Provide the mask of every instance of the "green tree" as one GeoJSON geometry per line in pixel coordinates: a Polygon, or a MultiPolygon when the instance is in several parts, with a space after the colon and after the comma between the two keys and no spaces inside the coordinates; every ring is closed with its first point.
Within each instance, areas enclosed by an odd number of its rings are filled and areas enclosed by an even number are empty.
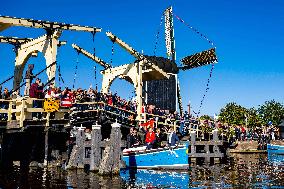
{"type": "Polygon", "coordinates": [[[212,121],[213,119],[208,115],[202,115],[200,118],[200,120],[208,120],[212,121]]]}
{"type": "Polygon", "coordinates": [[[249,108],[251,109],[247,109],[247,114],[245,115],[247,120],[247,126],[251,128],[260,127],[262,124],[263,123],[261,118],[259,114],[258,115],[258,111],[254,108],[249,108]]]}
{"type": "Polygon", "coordinates": [[[270,121],[275,125],[279,125],[284,117],[284,105],[279,102],[274,101],[276,100],[270,100],[272,101],[267,101],[262,105],[259,107],[258,112],[260,117],[265,124],[268,124],[269,120],[270,121]]]}
{"type": "Polygon", "coordinates": [[[226,106],[220,110],[219,119],[221,121],[224,123],[228,123],[230,125],[245,125],[246,123],[246,119],[247,109],[241,106],[236,104],[235,102],[231,102],[231,103],[226,104],[226,106]]]}

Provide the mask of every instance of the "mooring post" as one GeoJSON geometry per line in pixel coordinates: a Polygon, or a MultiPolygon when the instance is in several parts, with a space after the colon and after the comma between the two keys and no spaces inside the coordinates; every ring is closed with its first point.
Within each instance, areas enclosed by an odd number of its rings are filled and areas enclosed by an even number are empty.
{"type": "Polygon", "coordinates": [[[215,141],[215,142],[219,140],[218,135],[218,129],[215,129],[211,132],[213,132],[213,141],[215,141]]]}
{"type": "MultiPolygon", "coordinates": [[[[196,152],[195,142],[196,140],[196,131],[191,131],[190,134],[190,139],[191,139],[190,143],[191,149],[191,154],[190,152],[191,156],[195,156],[196,152]]],[[[190,158],[192,163],[195,163],[196,162],[196,158],[190,158]]]]}
{"type": "Polygon", "coordinates": [[[107,145],[103,154],[103,157],[100,164],[99,169],[99,174],[102,175],[111,175],[119,174],[120,169],[121,149],[121,135],[120,124],[116,122],[112,124],[112,128],[110,138],[109,144],[107,145]]]}
{"type": "MultiPolygon", "coordinates": [[[[215,143],[213,147],[213,151],[215,154],[220,152],[218,146],[216,144],[217,141],[219,141],[218,134],[218,129],[215,129],[211,132],[213,132],[213,140],[215,143]]],[[[214,157],[214,165],[216,163],[220,163],[220,158],[218,157],[214,157]]]]}
{"type": "Polygon", "coordinates": [[[82,168],[83,170],[84,166],[85,149],[85,145],[84,144],[86,139],[85,132],[85,128],[87,127],[83,127],[81,124],[81,127],[78,128],[76,139],[76,145],[78,150],[78,154],[76,164],[77,162],[77,168],[82,168]]]}
{"type": "MultiPolygon", "coordinates": [[[[207,143],[206,142],[204,146],[205,152],[207,155],[205,157],[205,163],[210,163],[210,155],[209,157],[210,153],[209,144],[207,143]]],[[[209,140],[210,142],[210,139],[209,140]]]]}
{"type": "Polygon", "coordinates": [[[115,174],[119,174],[120,170],[121,151],[121,128],[120,130],[121,125],[117,122],[112,124],[111,139],[111,144],[113,147],[113,162],[112,173],[115,174]]]}
{"type": "Polygon", "coordinates": [[[101,126],[96,123],[96,125],[92,125],[91,142],[91,149],[90,166],[90,171],[97,171],[99,170],[99,166],[101,159],[101,151],[100,146],[102,137],[101,136],[101,126]]]}

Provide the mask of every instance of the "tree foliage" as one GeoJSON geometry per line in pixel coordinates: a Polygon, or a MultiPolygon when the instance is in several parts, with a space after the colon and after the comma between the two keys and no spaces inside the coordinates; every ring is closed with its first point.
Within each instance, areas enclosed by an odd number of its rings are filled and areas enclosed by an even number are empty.
{"type": "Polygon", "coordinates": [[[266,125],[270,121],[275,125],[279,125],[284,117],[284,105],[274,100],[270,100],[272,101],[267,101],[257,109],[253,108],[248,109],[239,105],[234,102],[228,103],[225,107],[221,109],[219,116],[219,120],[230,125],[246,125],[251,128],[258,127],[262,125],[266,125]]]}
{"type": "Polygon", "coordinates": [[[200,118],[200,120],[208,120],[213,121],[213,119],[208,115],[202,115],[200,118]]]}
{"type": "Polygon", "coordinates": [[[219,116],[219,120],[223,122],[223,123],[227,123],[230,125],[245,125],[246,119],[246,117],[247,109],[241,106],[236,104],[235,102],[230,102],[232,103],[228,103],[225,107],[221,109],[219,116]]]}
{"type": "Polygon", "coordinates": [[[282,119],[284,119],[284,108],[283,104],[280,103],[275,101],[276,100],[270,100],[272,101],[267,101],[262,105],[259,107],[258,111],[259,115],[265,124],[269,124],[268,123],[270,120],[274,125],[278,125],[280,124],[282,119]]]}
{"type": "Polygon", "coordinates": [[[259,114],[258,115],[258,111],[254,108],[249,108],[251,109],[247,109],[247,126],[251,128],[260,127],[263,123],[263,122],[259,114]]]}

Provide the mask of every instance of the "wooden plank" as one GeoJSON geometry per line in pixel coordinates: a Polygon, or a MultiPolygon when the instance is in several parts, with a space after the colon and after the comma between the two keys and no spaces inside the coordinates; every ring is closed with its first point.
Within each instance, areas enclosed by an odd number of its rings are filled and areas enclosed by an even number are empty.
{"type": "Polygon", "coordinates": [[[32,38],[24,38],[10,37],[0,36],[0,43],[7,43],[11,44],[24,43],[32,40],[32,38]]]}
{"type": "Polygon", "coordinates": [[[111,68],[111,65],[107,63],[98,57],[90,53],[84,49],[75,44],[72,44],[72,47],[77,50],[77,51],[81,53],[92,60],[96,62],[106,69],[109,68],[111,68]]]}
{"type": "Polygon", "coordinates": [[[223,141],[215,141],[211,140],[213,141],[196,141],[193,143],[190,144],[192,145],[223,145],[223,141]]]}
{"type": "Polygon", "coordinates": [[[188,156],[191,157],[224,157],[224,154],[222,153],[192,153],[194,154],[189,153],[188,156]]]}
{"type": "Polygon", "coordinates": [[[87,26],[83,26],[71,24],[62,23],[46,21],[30,19],[23,18],[19,18],[6,16],[0,16],[0,31],[2,31],[11,26],[19,26],[37,28],[50,29],[69,30],[77,31],[96,32],[101,32],[101,28],[91,27],[87,26]]]}
{"type": "Polygon", "coordinates": [[[43,108],[26,108],[26,111],[32,113],[41,113],[45,112],[43,108]]]}

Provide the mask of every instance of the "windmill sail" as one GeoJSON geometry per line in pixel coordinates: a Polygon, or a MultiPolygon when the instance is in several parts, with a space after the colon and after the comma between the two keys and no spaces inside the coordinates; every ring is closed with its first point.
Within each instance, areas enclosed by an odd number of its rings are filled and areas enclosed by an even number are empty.
{"type": "Polygon", "coordinates": [[[190,69],[202,66],[209,64],[215,63],[217,62],[217,58],[215,48],[214,48],[194,54],[186,57],[181,60],[184,66],[180,68],[183,70],[185,70],[190,69]]]}

